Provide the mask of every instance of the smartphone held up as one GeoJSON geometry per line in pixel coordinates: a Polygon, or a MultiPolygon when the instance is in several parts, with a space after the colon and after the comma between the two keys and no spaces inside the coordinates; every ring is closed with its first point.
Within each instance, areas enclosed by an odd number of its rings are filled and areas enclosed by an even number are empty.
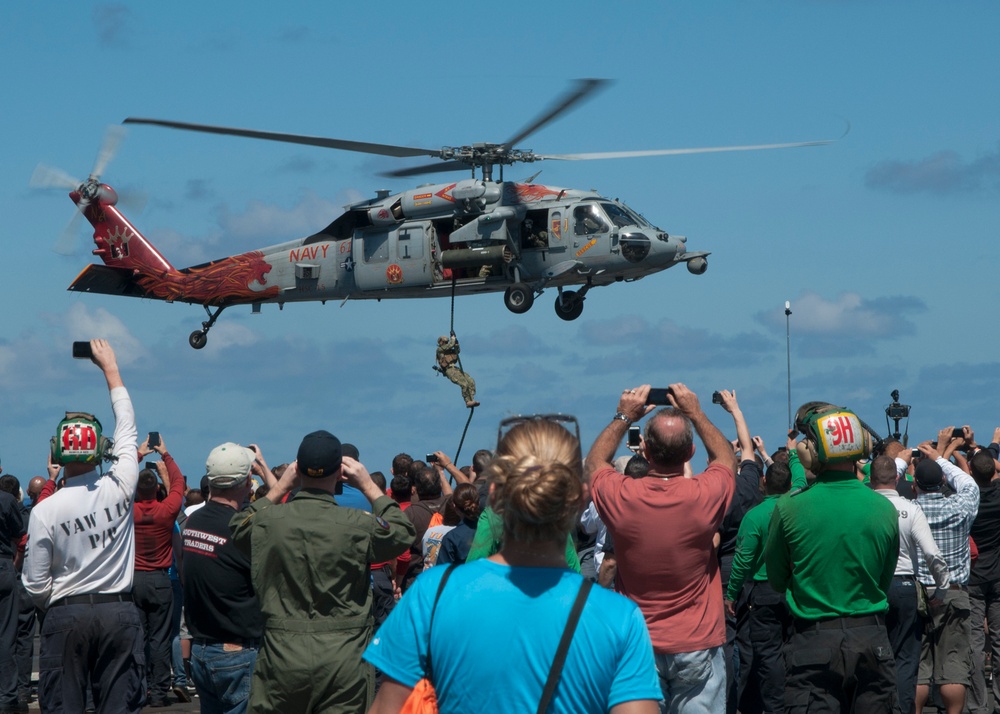
{"type": "Polygon", "coordinates": [[[93,359],[93,354],[91,344],[89,341],[74,341],[72,344],[72,357],[75,359],[93,359]]]}
{"type": "Polygon", "coordinates": [[[667,388],[651,388],[646,400],[646,404],[651,405],[671,405],[668,396],[671,391],[669,387],[667,388]]]}

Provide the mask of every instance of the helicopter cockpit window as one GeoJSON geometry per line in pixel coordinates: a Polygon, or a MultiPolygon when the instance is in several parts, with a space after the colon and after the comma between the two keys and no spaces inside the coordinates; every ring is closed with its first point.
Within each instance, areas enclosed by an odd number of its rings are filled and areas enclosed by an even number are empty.
{"type": "Polygon", "coordinates": [[[623,233],[620,237],[620,248],[622,257],[630,262],[637,263],[646,258],[650,251],[650,239],[644,234],[640,232],[632,232],[628,233],[623,233]]]}
{"type": "Polygon", "coordinates": [[[364,259],[366,263],[371,263],[386,262],[388,259],[388,233],[382,232],[372,233],[364,235],[364,259]]]}
{"type": "Polygon", "coordinates": [[[636,219],[622,207],[616,204],[610,203],[602,203],[601,205],[615,227],[622,228],[631,225],[637,225],[636,219]]]}
{"type": "Polygon", "coordinates": [[[608,227],[602,212],[596,204],[585,204],[576,207],[574,210],[575,230],[576,235],[590,235],[607,232],[608,227]]]}

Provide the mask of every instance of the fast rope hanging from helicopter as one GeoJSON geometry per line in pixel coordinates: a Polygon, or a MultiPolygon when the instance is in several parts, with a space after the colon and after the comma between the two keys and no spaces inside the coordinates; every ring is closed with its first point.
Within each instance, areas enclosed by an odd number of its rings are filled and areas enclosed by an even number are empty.
{"type": "MultiPolygon", "coordinates": [[[[453,458],[453,462],[457,462],[462,449],[467,432],[476,407],[479,403],[474,400],[474,382],[465,372],[461,360],[457,337],[454,330],[455,310],[456,284],[457,277],[452,275],[452,285],[450,315],[450,338],[455,342],[454,367],[462,376],[461,381],[467,380],[472,383],[472,393],[473,399],[467,400],[467,406],[469,410],[469,415],[462,433],[458,447],[453,458]]],[[[442,368],[439,364],[434,366],[435,370],[460,386],[460,383],[447,374],[451,366],[442,368]]]]}

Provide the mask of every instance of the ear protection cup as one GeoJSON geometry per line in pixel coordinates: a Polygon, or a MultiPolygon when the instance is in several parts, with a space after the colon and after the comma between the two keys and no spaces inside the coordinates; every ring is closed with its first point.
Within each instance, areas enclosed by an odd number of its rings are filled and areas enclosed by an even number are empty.
{"type": "Polygon", "coordinates": [[[796,444],[796,451],[800,462],[803,467],[810,471],[815,472],[820,465],[815,443],[812,439],[808,438],[796,444]]]}

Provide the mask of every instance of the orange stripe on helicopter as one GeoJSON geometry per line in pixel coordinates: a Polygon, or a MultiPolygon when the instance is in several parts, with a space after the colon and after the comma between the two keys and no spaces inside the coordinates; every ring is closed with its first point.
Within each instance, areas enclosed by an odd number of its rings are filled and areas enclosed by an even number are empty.
{"type": "Polygon", "coordinates": [[[450,195],[450,191],[457,185],[454,183],[447,186],[440,191],[435,194],[437,196],[442,199],[454,202],[454,198],[450,195]]]}
{"type": "Polygon", "coordinates": [[[597,239],[593,238],[575,253],[576,257],[579,257],[586,252],[591,248],[597,243],[597,239]]]}

